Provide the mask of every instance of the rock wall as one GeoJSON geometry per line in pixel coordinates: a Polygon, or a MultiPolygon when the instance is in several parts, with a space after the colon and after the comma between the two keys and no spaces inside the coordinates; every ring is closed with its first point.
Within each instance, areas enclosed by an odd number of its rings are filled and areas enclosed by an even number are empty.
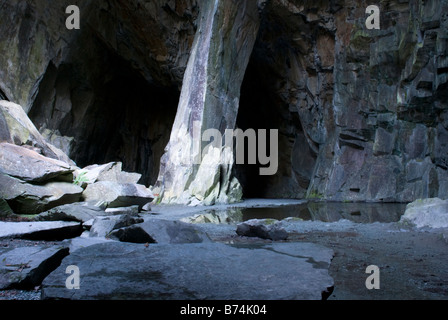
{"type": "Polygon", "coordinates": [[[128,1],[81,1],[81,30],[67,30],[65,9],[71,2],[63,0],[51,5],[44,1],[3,2],[0,17],[0,97],[21,104],[38,128],[73,138],[69,155],[81,166],[120,160],[125,170],[141,172],[143,184],[156,184],[164,201],[202,201],[209,195],[208,202],[237,200],[240,196],[308,198],[369,201],[411,201],[418,198],[448,198],[448,0],[377,1],[345,0],[319,1],[283,0],[253,1],[134,0],[128,1]],[[222,165],[223,159],[215,158],[215,168],[193,183],[200,170],[198,165],[182,169],[172,164],[174,152],[189,153],[190,142],[176,139],[176,135],[186,138],[191,132],[192,120],[200,120],[202,132],[209,128],[273,129],[279,129],[279,165],[277,174],[270,176],[257,175],[259,165],[222,165]],[[377,3],[381,11],[380,30],[366,29],[366,6],[377,3]],[[201,71],[205,72],[207,81],[199,84],[201,71]],[[191,98],[199,95],[204,99],[196,102],[191,98]]]}
{"type": "Polygon", "coordinates": [[[243,85],[242,96],[251,95],[246,104],[241,103],[239,116],[246,127],[262,124],[266,127],[277,127],[280,132],[280,163],[279,172],[273,177],[249,176],[254,183],[251,189],[262,189],[261,196],[273,197],[302,196],[329,200],[382,201],[395,201],[406,202],[414,199],[438,196],[446,198],[448,194],[447,185],[447,79],[447,1],[414,1],[381,3],[381,30],[368,30],[365,25],[367,4],[362,1],[270,1],[265,9],[260,30],[245,80],[251,84],[243,85]]]}
{"type": "Polygon", "coordinates": [[[448,22],[447,17],[448,1],[429,1],[390,2],[382,4],[381,30],[366,30],[364,24],[365,19],[364,6],[351,0],[335,14],[335,46],[333,112],[334,130],[320,150],[312,182],[308,192],[335,200],[410,201],[414,199],[438,196],[446,198],[448,194],[447,181],[447,99],[447,52],[448,22]]]}

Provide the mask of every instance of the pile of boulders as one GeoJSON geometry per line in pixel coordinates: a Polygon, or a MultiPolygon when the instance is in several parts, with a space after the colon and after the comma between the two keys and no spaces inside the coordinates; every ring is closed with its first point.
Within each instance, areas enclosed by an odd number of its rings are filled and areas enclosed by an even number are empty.
{"type": "Polygon", "coordinates": [[[138,210],[149,209],[146,205],[154,199],[150,190],[145,186],[138,183],[142,175],[136,173],[130,173],[122,171],[122,164],[117,162],[80,168],[61,150],[46,141],[27,116],[21,106],[7,101],[0,101],[0,217],[5,218],[14,214],[25,215],[36,215],[62,205],[84,202],[86,206],[94,206],[104,210],[114,208],[126,208],[138,205],[138,210]]]}

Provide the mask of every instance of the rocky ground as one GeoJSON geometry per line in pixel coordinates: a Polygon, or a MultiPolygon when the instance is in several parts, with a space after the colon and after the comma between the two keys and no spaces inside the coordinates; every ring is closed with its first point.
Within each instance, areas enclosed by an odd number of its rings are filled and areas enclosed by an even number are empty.
{"type": "MultiPolygon", "coordinates": [[[[443,229],[429,230],[416,229],[397,223],[382,223],[358,224],[345,220],[329,223],[314,221],[283,222],[282,224],[288,232],[287,242],[312,242],[333,249],[335,254],[328,271],[335,281],[334,290],[328,300],[365,300],[376,299],[381,300],[448,299],[448,231],[443,229]],[[380,289],[368,290],[365,285],[365,281],[370,274],[365,273],[368,265],[375,265],[379,267],[380,273],[380,289]]],[[[232,234],[224,235],[215,234],[215,240],[231,243],[248,242],[271,241],[237,236],[232,234]]]]}
{"type": "MultiPolygon", "coordinates": [[[[341,220],[336,222],[302,221],[295,219],[287,219],[280,222],[280,226],[288,232],[287,240],[273,241],[277,243],[309,242],[321,245],[334,250],[334,256],[329,269],[329,274],[334,280],[334,289],[328,300],[368,300],[372,299],[385,300],[398,299],[412,300],[417,299],[432,300],[448,298],[448,231],[444,229],[418,229],[397,222],[389,223],[356,223],[346,220],[341,220]],[[370,265],[377,265],[380,271],[380,288],[368,290],[365,285],[367,277],[366,268],[370,265]]],[[[252,244],[261,243],[270,244],[272,240],[241,236],[235,233],[236,226],[232,224],[222,224],[202,223],[195,225],[205,231],[213,241],[234,244],[252,244]]],[[[202,212],[202,207],[157,207],[153,209],[160,214],[150,216],[163,219],[178,220],[202,212]]],[[[40,298],[40,286],[30,290],[0,290],[0,299],[15,300],[34,300],[40,298]]],[[[61,245],[60,241],[34,241],[15,239],[0,240],[0,248],[16,248],[26,246],[39,246],[48,247],[61,245]]],[[[250,201],[248,205],[258,205],[250,201]]],[[[259,205],[266,205],[262,201],[259,205]]]]}
{"type": "Polygon", "coordinates": [[[307,241],[324,245],[334,250],[335,254],[329,270],[335,282],[334,290],[329,299],[341,300],[352,299],[410,300],[419,299],[448,299],[448,267],[446,263],[448,259],[448,244],[442,232],[418,231],[410,229],[403,229],[395,223],[387,224],[374,223],[370,225],[352,226],[345,229],[339,229],[336,222],[335,231],[331,231],[332,227],[324,226],[308,232],[298,232],[290,236],[290,241],[307,241]],[[380,272],[380,289],[366,290],[365,282],[368,276],[365,272],[368,265],[378,265],[380,272]]]}

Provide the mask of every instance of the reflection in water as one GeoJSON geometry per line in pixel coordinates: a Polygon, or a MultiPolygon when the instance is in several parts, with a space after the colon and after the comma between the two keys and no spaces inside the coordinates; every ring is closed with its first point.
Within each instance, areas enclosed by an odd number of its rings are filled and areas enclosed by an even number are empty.
{"type": "Polygon", "coordinates": [[[268,218],[280,220],[290,217],[294,217],[306,220],[314,220],[326,222],[334,222],[342,219],[346,219],[357,223],[390,222],[394,222],[399,221],[406,208],[406,204],[398,203],[351,203],[329,202],[309,202],[298,205],[289,205],[277,207],[234,208],[230,208],[223,210],[210,210],[203,214],[199,214],[183,219],[184,221],[192,223],[198,223],[233,224],[252,219],[263,219],[268,218]]]}

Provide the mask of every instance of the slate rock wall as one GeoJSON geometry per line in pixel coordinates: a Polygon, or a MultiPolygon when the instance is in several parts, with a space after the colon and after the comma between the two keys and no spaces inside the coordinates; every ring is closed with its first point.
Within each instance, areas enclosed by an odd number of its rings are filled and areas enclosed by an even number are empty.
{"type": "MultiPolygon", "coordinates": [[[[244,46],[235,54],[250,57],[244,71],[216,59],[215,72],[224,75],[245,73],[240,90],[232,88],[239,103],[226,118],[225,123],[243,128],[279,128],[279,168],[276,175],[259,177],[257,167],[236,166],[224,175],[234,188],[214,190],[216,194],[233,192],[241,185],[243,196],[309,198],[336,200],[399,201],[406,202],[425,197],[448,198],[448,46],[448,2],[443,0],[380,1],[376,3],[359,0],[306,1],[298,0],[258,1],[260,23],[254,46],[244,46]],[[377,4],[381,11],[381,30],[367,30],[365,8],[370,4],[377,4]]],[[[38,128],[52,130],[64,136],[74,137],[70,156],[81,166],[112,161],[123,161],[124,170],[143,173],[143,183],[152,184],[160,177],[159,164],[169,140],[177,110],[185,73],[200,19],[201,1],[183,0],[80,1],[81,31],[67,30],[65,9],[71,2],[63,0],[50,5],[45,0],[2,2],[0,25],[0,97],[21,104],[38,128]]],[[[211,56],[220,57],[221,44],[211,45],[211,56]]],[[[211,108],[204,128],[215,125],[211,108]]],[[[216,92],[226,92],[222,87],[226,82],[217,81],[216,92]]],[[[223,44],[229,41],[233,33],[222,33],[223,44]]],[[[241,19],[230,20],[223,17],[227,23],[241,23],[241,19]]],[[[234,24],[226,30],[245,30],[234,24]]],[[[223,111],[215,106],[219,117],[223,111]]]]}

